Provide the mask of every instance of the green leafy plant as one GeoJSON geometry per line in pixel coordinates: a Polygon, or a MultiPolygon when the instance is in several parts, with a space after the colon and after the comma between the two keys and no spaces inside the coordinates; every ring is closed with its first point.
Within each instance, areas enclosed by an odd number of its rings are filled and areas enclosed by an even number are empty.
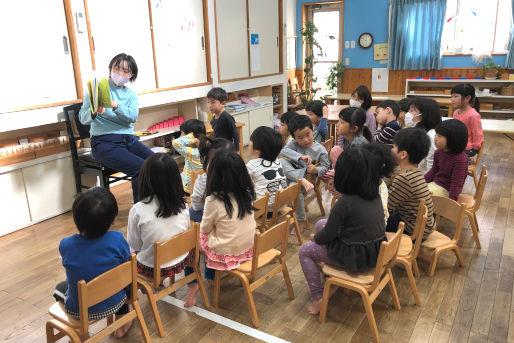
{"type": "Polygon", "coordinates": [[[302,37],[303,44],[305,48],[305,54],[303,74],[303,78],[298,96],[299,96],[303,106],[306,106],[314,97],[317,91],[318,90],[312,86],[318,80],[314,75],[313,70],[317,56],[322,56],[323,52],[321,47],[314,36],[318,31],[317,27],[311,22],[307,21],[304,27],[300,30],[302,37]],[[320,51],[316,54],[313,52],[316,47],[320,51]]]}
{"type": "Polygon", "coordinates": [[[481,64],[481,68],[484,72],[484,77],[489,78],[499,78],[502,69],[502,65],[497,65],[491,58],[489,62],[485,64],[485,62],[481,64]]]}
{"type": "Polygon", "coordinates": [[[329,74],[326,79],[326,84],[328,89],[332,91],[333,93],[337,92],[337,89],[342,78],[344,76],[345,70],[343,63],[339,62],[335,62],[329,69],[329,74]]]}

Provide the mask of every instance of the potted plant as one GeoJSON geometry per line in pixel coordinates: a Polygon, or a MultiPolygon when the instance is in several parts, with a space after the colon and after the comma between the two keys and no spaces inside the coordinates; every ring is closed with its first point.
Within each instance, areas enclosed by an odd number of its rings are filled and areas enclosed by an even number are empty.
{"type": "Polygon", "coordinates": [[[303,44],[305,48],[305,54],[303,76],[299,94],[302,106],[306,106],[314,97],[317,91],[318,90],[312,86],[317,80],[313,73],[314,64],[316,63],[316,56],[322,56],[322,48],[314,37],[314,34],[319,31],[312,22],[307,21],[304,28],[300,30],[302,37],[303,44]],[[317,55],[315,55],[314,51],[316,47],[319,51],[317,55]]]}
{"type": "Polygon", "coordinates": [[[501,72],[502,66],[500,65],[495,64],[495,63],[492,59],[487,63],[482,63],[481,67],[484,72],[484,78],[487,79],[495,79],[499,78],[501,72]]]}
{"type": "Polygon", "coordinates": [[[342,78],[345,72],[345,68],[342,62],[336,62],[331,66],[329,70],[329,74],[326,79],[326,83],[327,87],[331,92],[332,90],[332,95],[336,93],[337,93],[337,89],[342,78]]]}

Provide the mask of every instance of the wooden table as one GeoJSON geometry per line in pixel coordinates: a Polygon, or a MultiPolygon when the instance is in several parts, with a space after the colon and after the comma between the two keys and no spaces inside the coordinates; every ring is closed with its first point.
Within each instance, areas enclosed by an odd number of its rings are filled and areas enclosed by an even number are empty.
{"type": "MultiPolygon", "coordinates": [[[[242,127],[246,125],[245,124],[240,122],[236,122],[236,127],[238,131],[239,139],[239,155],[244,159],[243,153],[244,145],[243,147],[242,127]]],[[[207,136],[210,136],[214,134],[214,130],[213,130],[211,125],[209,121],[205,122],[206,132],[207,136]]]]}

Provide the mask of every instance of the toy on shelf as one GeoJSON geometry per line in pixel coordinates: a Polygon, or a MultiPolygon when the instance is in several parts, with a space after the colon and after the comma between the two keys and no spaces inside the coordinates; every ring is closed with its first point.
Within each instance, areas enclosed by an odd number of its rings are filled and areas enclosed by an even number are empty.
{"type": "Polygon", "coordinates": [[[0,143],[0,166],[4,166],[27,161],[38,158],[59,153],[69,150],[69,142],[67,136],[56,136],[49,132],[46,136],[45,134],[28,138],[21,138],[17,140],[12,140],[0,143]]]}
{"type": "Polygon", "coordinates": [[[166,120],[160,122],[148,128],[148,131],[155,131],[161,129],[171,128],[173,127],[180,126],[184,121],[184,116],[175,116],[177,117],[169,118],[166,120]]]}

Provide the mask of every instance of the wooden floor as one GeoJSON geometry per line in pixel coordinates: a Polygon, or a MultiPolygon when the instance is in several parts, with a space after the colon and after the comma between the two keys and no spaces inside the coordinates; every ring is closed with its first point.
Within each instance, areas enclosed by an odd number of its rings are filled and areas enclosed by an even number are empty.
{"type": "MultiPolygon", "coordinates": [[[[382,342],[514,342],[514,304],[512,300],[514,271],[514,141],[501,134],[486,134],[486,144],[483,159],[489,170],[489,179],[478,216],[482,246],[481,252],[475,248],[467,220],[460,243],[466,266],[459,269],[452,253],[443,254],[434,277],[426,277],[427,263],[420,261],[421,278],[417,281],[423,307],[415,306],[404,270],[398,267],[393,270],[402,308],[399,312],[394,310],[387,290],[382,293],[373,305],[382,342]]],[[[2,262],[0,285],[0,340],[4,342],[45,342],[44,326],[48,318],[47,309],[54,302],[51,294],[56,283],[63,280],[65,275],[58,252],[59,239],[76,232],[69,213],[0,238],[0,258],[2,262]]],[[[356,292],[346,295],[339,291],[331,298],[326,324],[320,325],[317,316],[310,316],[305,308],[310,298],[305,280],[298,261],[298,246],[291,236],[287,258],[287,263],[291,276],[296,298],[290,301],[280,275],[253,293],[261,323],[260,330],[288,341],[303,342],[369,342],[371,338],[362,302],[356,292]]],[[[141,304],[153,342],[247,342],[255,339],[163,302],[158,305],[167,336],[163,339],[159,338],[145,297],[141,296],[141,304]]],[[[246,325],[252,326],[244,295],[240,286],[235,281],[223,286],[220,301],[220,308],[211,311],[246,325]]],[[[129,184],[123,184],[112,189],[119,202],[120,212],[113,229],[125,231],[128,212],[132,204],[129,184]]],[[[124,339],[109,341],[130,342],[140,341],[140,333],[136,324],[124,339]]],[[[319,218],[319,211],[313,203],[308,213],[311,223],[319,218]]],[[[470,177],[463,191],[472,192],[470,177]]],[[[186,297],[185,289],[175,295],[182,300],[186,297]]],[[[198,296],[198,306],[204,306],[198,296]]],[[[306,240],[309,232],[304,232],[306,240]]]]}

